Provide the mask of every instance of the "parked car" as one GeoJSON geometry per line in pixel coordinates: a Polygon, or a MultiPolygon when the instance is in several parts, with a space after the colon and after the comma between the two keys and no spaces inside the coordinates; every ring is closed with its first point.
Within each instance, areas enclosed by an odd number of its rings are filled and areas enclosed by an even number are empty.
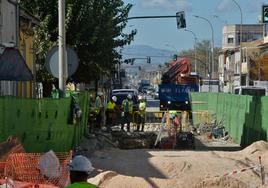
{"type": "Polygon", "coordinates": [[[138,91],[135,89],[114,89],[116,90],[112,90],[111,97],[114,96],[118,97],[117,98],[116,104],[120,106],[121,104],[122,106],[122,102],[126,97],[127,99],[128,94],[131,94],[132,96],[132,98],[135,106],[136,105],[138,104],[138,91]]]}
{"type": "Polygon", "coordinates": [[[243,95],[260,96],[266,96],[267,94],[267,89],[264,87],[247,86],[246,86],[240,86],[242,87],[237,87],[234,89],[234,93],[236,94],[243,95]]]}

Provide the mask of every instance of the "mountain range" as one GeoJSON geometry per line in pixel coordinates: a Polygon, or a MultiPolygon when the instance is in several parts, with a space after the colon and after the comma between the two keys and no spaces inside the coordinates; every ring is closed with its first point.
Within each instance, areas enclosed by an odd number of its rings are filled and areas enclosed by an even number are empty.
{"type": "MultiPolygon", "coordinates": [[[[140,66],[142,68],[146,71],[150,71],[155,70],[157,69],[159,65],[163,65],[171,60],[173,56],[176,52],[174,51],[163,49],[153,47],[145,45],[131,45],[126,47],[121,50],[121,53],[123,57],[123,60],[132,58],[136,58],[135,59],[133,66],[133,70],[131,70],[131,72],[136,69],[140,66]],[[150,57],[151,61],[151,64],[147,63],[147,57],[150,57]]],[[[126,65],[123,65],[123,67],[128,67],[128,69],[132,69],[130,64],[126,65]]]]}

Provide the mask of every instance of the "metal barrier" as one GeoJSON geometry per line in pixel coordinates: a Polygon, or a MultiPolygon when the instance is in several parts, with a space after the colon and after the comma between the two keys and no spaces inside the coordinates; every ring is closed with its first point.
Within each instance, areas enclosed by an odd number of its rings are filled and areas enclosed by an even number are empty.
{"type": "MultiPolygon", "coordinates": [[[[147,126],[149,130],[159,130],[161,123],[162,125],[162,120],[166,111],[162,111],[154,112],[156,111],[151,112],[147,111],[146,114],[145,126],[147,126]]],[[[181,119],[182,129],[184,130],[188,129],[191,123],[190,120],[190,116],[188,112],[186,111],[175,111],[180,114],[181,114],[181,119]]]]}
{"type": "Polygon", "coordinates": [[[193,117],[193,124],[195,125],[199,125],[197,124],[203,123],[210,124],[212,122],[213,118],[211,113],[207,110],[195,110],[197,111],[192,111],[193,117]]]}

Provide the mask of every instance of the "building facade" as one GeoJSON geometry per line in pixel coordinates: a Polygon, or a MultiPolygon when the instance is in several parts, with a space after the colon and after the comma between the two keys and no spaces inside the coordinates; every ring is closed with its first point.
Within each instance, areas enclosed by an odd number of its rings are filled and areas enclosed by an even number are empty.
{"type": "Polygon", "coordinates": [[[244,50],[246,43],[258,40],[263,38],[266,34],[266,30],[263,24],[242,24],[242,57],[240,52],[240,24],[236,24],[234,25],[227,25],[223,27],[222,34],[222,48],[219,57],[219,66],[218,68],[220,84],[220,91],[222,92],[233,93],[235,87],[241,86],[243,85],[247,85],[248,81],[247,63],[244,62],[247,60],[244,50]],[[242,62],[241,61],[242,58],[242,62]]]}
{"type": "MultiPolygon", "coordinates": [[[[23,57],[25,61],[27,68],[29,68],[32,74],[35,76],[35,67],[33,40],[34,35],[33,28],[38,24],[38,20],[24,9],[19,7],[16,0],[0,0],[0,37],[1,55],[6,47],[13,47],[19,49],[20,53],[23,57]]],[[[25,97],[30,98],[35,96],[35,86],[34,81],[14,81],[2,80],[0,83],[0,95],[3,96],[7,95],[25,97]]]]}

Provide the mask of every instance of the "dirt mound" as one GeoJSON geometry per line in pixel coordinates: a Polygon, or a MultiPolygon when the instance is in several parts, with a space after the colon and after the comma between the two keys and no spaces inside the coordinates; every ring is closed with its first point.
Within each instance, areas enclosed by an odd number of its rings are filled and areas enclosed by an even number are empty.
{"type": "Polygon", "coordinates": [[[224,188],[246,188],[248,187],[247,184],[232,177],[228,176],[224,177],[222,177],[212,178],[206,179],[199,183],[193,186],[193,188],[224,188]]]}
{"type": "Polygon", "coordinates": [[[119,188],[152,188],[157,187],[174,188],[174,185],[176,185],[177,181],[176,179],[170,179],[150,178],[137,177],[121,175],[116,173],[112,171],[107,171],[100,174],[95,177],[88,180],[88,182],[92,183],[100,187],[119,188]]]}
{"type": "Polygon", "coordinates": [[[251,155],[257,152],[264,152],[268,151],[268,143],[264,141],[260,140],[262,141],[258,141],[253,143],[252,144],[241,151],[241,154],[246,156],[251,155]]]}
{"type": "Polygon", "coordinates": [[[115,173],[117,172],[109,171],[105,171],[107,172],[103,172],[93,178],[88,179],[88,182],[93,184],[99,186],[104,183],[108,181],[119,174],[115,173]]]}

